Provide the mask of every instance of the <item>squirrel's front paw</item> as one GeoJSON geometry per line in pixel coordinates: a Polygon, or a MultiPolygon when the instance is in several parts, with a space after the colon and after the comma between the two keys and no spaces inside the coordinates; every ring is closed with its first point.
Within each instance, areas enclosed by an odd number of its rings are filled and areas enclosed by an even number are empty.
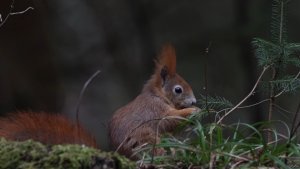
{"type": "Polygon", "coordinates": [[[185,108],[186,111],[190,113],[189,114],[195,113],[201,111],[201,109],[197,107],[193,107],[195,106],[189,108],[185,108]]]}
{"type": "Polygon", "coordinates": [[[189,107],[191,108],[186,108],[181,110],[182,114],[181,112],[181,116],[185,117],[190,115],[191,114],[195,112],[198,112],[200,109],[197,107],[189,107]]]}
{"type": "Polygon", "coordinates": [[[201,111],[202,110],[198,107],[195,106],[191,107],[191,108],[195,109],[191,112],[193,113],[196,113],[201,111]]]}
{"type": "Polygon", "coordinates": [[[168,113],[169,116],[173,116],[174,115],[184,117],[186,117],[190,115],[194,112],[199,112],[200,110],[200,108],[196,107],[188,107],[190,108],[186,108],[178,110],[176,109],[169,112],[168,113]]]}

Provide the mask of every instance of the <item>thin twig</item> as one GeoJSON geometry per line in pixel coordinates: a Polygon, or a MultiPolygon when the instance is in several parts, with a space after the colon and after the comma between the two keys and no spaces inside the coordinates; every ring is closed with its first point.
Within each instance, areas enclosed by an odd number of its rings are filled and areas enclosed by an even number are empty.
{"type": "MultiPolygon", "coordinates": [[[[14,7],[15,0],[12,0],[11,2],[9,11],[7,15],[4,19],[3,22],[0,23],[0,27],[2,27],[9,17],[10,16],[10,12],[11,14],[14,7]]],[[[2,21],[2,18],[1,19],[2,21]]]]}
{"type": "Polygon", "coordinates": [[[10,6],[10,8],[8,13],[4,19],[3,21],[1,14],[0,17],[0,27],[2,27],[6,22],[10,16],[16,15],[23,14],[30,10],[34,10],[34,8],[32,7],[27,7],[25,10],[17,12],[13,12],[15,1],[16,0],[12,0],[10,6]]]}
{"type": "Polygon", "coordinates": [[[77,104],[76,105],[76,120],[78,126],[79,124],[79,112],[82,99],[86,89],[91,82],[101,71],[99,70],[97,70],[85,83],[82,89],[81,90],[78,100],[77,104]]]}
{"type": "Polygon", "coordinates": [[[207,59],[209,55],[210,49],[212,42],[209,42],[209,44],[205,51],[204,64],[204,80],[205,84],[204,88],[205,94],[205,106],[208,113],[209,113],[208,102],[208,86],[207,71],[207,59]]]}
{"type": "Polygon", "coordinates": [[[286,113],[292,114],[293,113],[289,111],[284,108],[283,108],[280,106],[276,104],[273,104],[276,109],[277,107],[277,109],[282,111],[286,113]]]}
{"type": "MultiPolygon", "coordinates": [[[[209,55],[210,49],[212,42],[209,42],[209,44],[205,51],[204,60],[204,80],[205,84],[204,88],[205,96],[205,108],[208,114],[210,114],[209,108],[208,105],[208,83],[207,74],[208,76],[207,70],[208,72],[207,68],[208,62],[207,60],[209,55]]],[[[212,139],[211,138],[210,143],[212,143],[212,139]]],[[[212,121],[211,118],[210,116],[210,121],[212,121]]]]}
{"type": "Polygon", "coordinates": [[[242,100],[235,106],[221,117],[217,123],[217,124],[221,123],[222,120],[232,112],[236,109],[243,103],[251,96],[255,93],[254,92],[258,85],[261,80],[261,79],[266,71],[269,67],[270,66],[265,66],[267,67],[264,67],[262,72],[261,73],[254,86],[247,96],[242,100]]]}
{"type": "Polygon", "coordinates": [[[266,100],[263,100],[259,102],[252,104],[244,106],[237,107],[239,108],[237,109],[242,109],[249,108],[253,107],[265,102],[269,101],[269,99],[264,99],[266,100]]]}
{"type": "MultiPolygon", "coordinates": [[[[237,107],[237,109],[244,109],[253,107],[263,103],[269,101],[269,99],[265,99],[265,100],[260,101],[256,103],[244,106],[237,107]]],[[[231,109],[232,108],[226,108],[221,110],[215,113],[218,114],[224,111],[226,112],[227,111],[231,109]]]]}
{"type": "Polygon", "coordinates": [[[34,8],[32,7],[27,7],[25,10],[17,12],[13,12],[9,14],[12,15],[10,16],[15,15],[23,14],[30,10],[34,10],[34,8]]]}

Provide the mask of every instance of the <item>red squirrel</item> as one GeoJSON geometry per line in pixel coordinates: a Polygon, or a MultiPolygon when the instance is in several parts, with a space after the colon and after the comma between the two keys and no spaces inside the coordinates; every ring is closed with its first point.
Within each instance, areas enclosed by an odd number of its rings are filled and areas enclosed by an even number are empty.
{"type": "MultiPolygon", "coordinates": [[[[191,106],[197,103],[192,90],[186,81],[176,73],[176,57],[174,48],[170,45],[165,45],[156,64],[155,72],[150,79],[145,85],[140,95],[136,97],[133,101],[116,111],[109,124],[109,129],[111,144],[116,148],[120,146],[119,153],[131,158],[133,152],[132,149],[145,143],[154,143],[160,139],[156,137],[156,128],[159,121],[150,121],[169,116],[177,116],[186,117],[198,109],[191,106]]],[[[57,144],[82,144],[96,148],[99,148],[96,143],[95,139],[84,128],[68,119],[62,115],[42,112],[41,113],[27,112],[16,112],[9,115],[5,118],[0,118],[0,136],[12,140],[21,141],[31,139],[50,145],[57,144]]],[[[164,132],[171,131],[178,125],[178,120],[165,120],[160,122],[159,130],[159,134],[164,132]]]]}
{"type": "Polygon", "coordinates": [[[118,150],[119,153],[132,158],[138,158],[133,156],[133,149],[146,143],[154,144],[159,142],[159,135],[163,133],[172,131],[178,124],[178,120],[170,119],[161,121],[155,120],[170,116],[178,116],[185,117],[198,110],[198,108],[193,106],[196,102],[196,100],[191,87],[181,76],[176,73],[176,58],[175,49],[169,44],[163,47],[160,55],[156,63],[155,69],[154,73],[144,86],[142,92],[132,101],[123,107],[122,107],[115,112],[109,124],[109,134],[112,147],[118,150]],[[158,134],[156,131],[158,126],[158,134]]]}

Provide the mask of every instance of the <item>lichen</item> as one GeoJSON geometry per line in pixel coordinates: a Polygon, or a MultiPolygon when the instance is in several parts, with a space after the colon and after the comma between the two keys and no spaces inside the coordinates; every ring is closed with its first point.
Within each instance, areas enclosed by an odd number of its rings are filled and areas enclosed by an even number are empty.
{"type": "Polygon", "coordinates": [[[89,169],[95,168],[112,169],[116,168],[121,169],[131,169],[136,168],[135,163],[122,156],[112,152],[103,152],[99,150],[92,148],[84,146],[78,145],[59,145],[47,146],[35,141],[29,140],[23,142],[9,141],[5,140],[4,138],[0,138],[0,169],[38,169],[42,168],[53,169],[89,169]]]}

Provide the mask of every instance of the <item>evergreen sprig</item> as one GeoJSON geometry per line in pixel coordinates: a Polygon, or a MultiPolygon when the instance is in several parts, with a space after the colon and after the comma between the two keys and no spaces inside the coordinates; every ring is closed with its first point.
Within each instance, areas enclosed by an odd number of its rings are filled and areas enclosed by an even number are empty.
{"type": "Polygon", "coordinates": [[[277,44],[283,44],[286,42],[287,38],[287,37],[286,21],[287,23],[286,14],[287,8],[286,10],[287,3],[290,1],[286,0],[273,0],[272,7],[272,13],[271,28],[271,32],[272,42],[276,43],[277,44]]]}
{"type": "Polygon", "coordinates": [[[255,54],[258,60],[259,65],[262,66],[266,66],[273,65],[280,56],[279,55],[281,48],[279,45],[275,44],[272,42],[259,38],[254,38],[252,42],[253,47],[254,45],[255,50],[255,54]]]}
{"type": "MultiPolygon", "coordinates": [[[[275,71],[275,75],[271,81],[274,81],[279,88],[288,84],[291,85],[285,77],[281,77],[283,73],[281,72],[285,72],[288,66],[294,66],[300,69],[300,43],[288,43],[287,37],[286,20],[286,7],[289,0],[273,0],[272,11],[271,34],[271,41],[259,38],[253,38],[252,44],[255,49],[255,54],[258,60],[258,64],[264,67],[269,66],[273,67],[275,71]],[[279,83],[282,82],[282,84],[279,83]]],[[[289,81],[294,83],[298,81],[296,81],[289,81]]]]}
{"type": "Polygon", "coordinates": [[[200,105],[200,108],[203,109],[213,109],[217,110],[222,109],[229,108],[233,107],[233,104],[228,100],[223,97],[217,96],[207,96],[207,97],[204,95],[200,95],[200,99],[198,100],[200,105]]]}
{"type": "Polygon", "coordinates": [[[254,46],[255,50],[255,54],[258,60],[258,64],[261,66],[273,66],[278,69],[276,70],[282,72],[289,65],[291,65],[299,68],[300,66],[300,53],[299,55],[300,49],[300,43],[294,43],[278,44],[259,38],[254,38],[252,42],[253,47],[254,46]]]}
{"type": "Polygon", "coordinates": [[[269,82],[274,86],[277,91],[281,91],[294,93],[295,92],[300,88],[300,79],[296,78],[292,76],[287,76],[283,77],[283,78],[272,81],[269,82]]]}

